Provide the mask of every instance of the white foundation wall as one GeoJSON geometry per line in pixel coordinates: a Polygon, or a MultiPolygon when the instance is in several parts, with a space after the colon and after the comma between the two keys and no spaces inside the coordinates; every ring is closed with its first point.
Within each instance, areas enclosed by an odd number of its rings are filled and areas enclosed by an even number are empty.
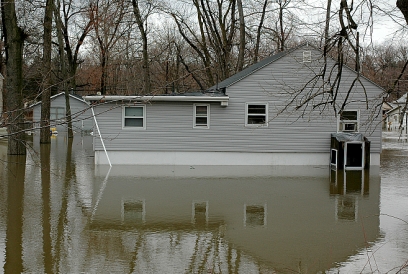
{"type": "MultiPolygon", "coordinates": [[[[108,151],[107,153],[112,165],[227,165],[238,166],[243,165],[247,166],[254,165],[261,166],[265,165],[270,166],[310,166],[329,165],[330,161],[330,157],[329,153],[250,153],[228,152],[148,152],[130,151],[108,151]]],[[[104,151],[95,151],[95,164],[100,165],[105,165],[109,164],[107,156],[104,151]]],[[[375,166],[380,166],[380,155],[371,153],[370,165],[375,166]]]]}

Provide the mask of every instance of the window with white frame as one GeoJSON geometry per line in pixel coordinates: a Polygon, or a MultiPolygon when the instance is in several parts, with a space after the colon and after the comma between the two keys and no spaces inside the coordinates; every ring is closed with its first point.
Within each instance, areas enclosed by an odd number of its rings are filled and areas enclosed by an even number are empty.
{"type": "Polygon", "coordinates": [[[123,107],[123,127],[126,128],[140,128],[144,129],[146,128],[145,113],[145,106],[130,106],[128,107],[123,107]]]}
{"type": "Polygon", "coordinates": [[[65,108],[61,107],[51,107],[50,110],[50,120],[56,122],[54,121],[65,119],[65,108]]]}
{"type": "Polygon", "coordinates": [[[358,132],[359,130],[359,111],[355,110],[345,110],[340,113],[339,118],[339,127],[338,131],[341,132],[358,132]]]}
{"type": "Polygon", "coordinates": [[[246,115],[245,125],[248,126],[267,126],[268,124],[268,104],[266,103],[247,103],[246,106],[246,115]]]}
{"type": "Polygon", "coordinates": [[[303,62],[309,62],[313,61],[311,59],[311,51],[303,51],[303,62]]]}
{"type": "Polygon", "coordinates": [[[194,104],[194,122],[193,127],[196,128],[209,128],[210,107],[210,105],[206,104],[194,104]]]}

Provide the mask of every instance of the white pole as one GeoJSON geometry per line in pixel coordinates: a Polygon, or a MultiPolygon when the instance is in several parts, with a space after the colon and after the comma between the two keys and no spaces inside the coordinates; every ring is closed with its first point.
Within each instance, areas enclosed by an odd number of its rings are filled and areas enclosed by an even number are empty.
{"type": "Polygon", "coordinates": [[[101,135],[100,131],[96,118],[93,107],[91,107],[92,113],[95,123],[98,133],[100,137],[101,142],[106,155],[107,159],[109,163],[110,167],[112,167],[112,165],[107,152],[106,149],[103,139],[101,135]]]}

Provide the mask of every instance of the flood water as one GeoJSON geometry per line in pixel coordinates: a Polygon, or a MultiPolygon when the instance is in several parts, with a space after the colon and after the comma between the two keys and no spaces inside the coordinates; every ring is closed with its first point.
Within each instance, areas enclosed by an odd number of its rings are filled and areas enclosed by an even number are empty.
{"type": "Polygon", "coordinates": [[[0,141],[0,260],[3,273],[324,273],[408,273],[408,144],[394,139],[384,139],[380,169],[373,168],[366,172],[356,171],[336,172],[320,167],[218,167],[184,166],[139,167],[129,166],[97,166],[93,165],[92,136],[77,136],[71,141],[61,135],[52,138],[52,145],[39,145],[38,136],[34,136],[29,154],[25,157],[6,155],[6,143],[0,141]]]}

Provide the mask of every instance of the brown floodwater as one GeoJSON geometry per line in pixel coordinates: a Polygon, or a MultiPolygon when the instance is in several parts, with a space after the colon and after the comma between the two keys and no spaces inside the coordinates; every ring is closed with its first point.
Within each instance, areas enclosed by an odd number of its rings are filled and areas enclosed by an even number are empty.
{"type": "Polygon", "coordinates": [[[6,154],[7,143],[0,141],[0,262],[4,273],[321,273],[398,273],[407,273],[408,245],[408,144],[394,139],[384,139],[380,169],[372,168],[368,171],[333,171],[325,167],[261,167],[245,166],[237,167],[215,166],[97,166],[93,165],[92,136],[77,136],[70,141],[62,135],[54,136],[50,145],[40,145],[36,134],[29,143],[30,148],[27,156],[10,156],[6,154]]]}

